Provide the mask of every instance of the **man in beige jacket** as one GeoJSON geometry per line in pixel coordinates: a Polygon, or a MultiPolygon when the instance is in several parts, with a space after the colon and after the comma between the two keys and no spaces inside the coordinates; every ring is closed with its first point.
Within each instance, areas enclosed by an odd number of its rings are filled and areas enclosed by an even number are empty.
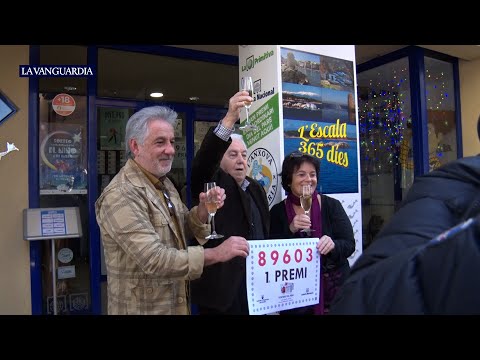
{"type": "MultiPolygon", "coordinates": [[[[232,236],[215,248],[205,249],[201,246],[186,246],[186,239],[194,235],[202,244],[209,233],[208,214],[205,205],[205,193],[200,194],[200,204],[189,211],[182,201],[172,182],[165,176],[171,169],[174,153],[174,126],[178,114],[167,107],[153,106],[142,109],[129,118],[126,128],[126,154],[128,161],[105,189],[97,201],[95,209],[103,244],[107,273],[109,314],[178,314],[185,315],[190,313],[189,294],[189,281],[200,277],[205,266],[227,261],[237,256],[246,257],[249,251],[248,242],[242,237],[232,236]]],[[[224,189],[218,189],[219,208],[225,199],[224,189]]]]}

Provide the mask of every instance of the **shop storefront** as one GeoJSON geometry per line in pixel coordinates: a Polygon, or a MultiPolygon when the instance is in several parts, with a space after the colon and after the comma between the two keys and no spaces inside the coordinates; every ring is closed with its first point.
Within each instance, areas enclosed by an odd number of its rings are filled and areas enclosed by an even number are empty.
{"type": "MultiPolygon", "coordinates": [[[[29,78],[29,148],[29,208],[80,207],[82,237],[74,239],[56,240],[56,268],[67,266],[75,270],[57,281],[57,309],[60,314],[106,314],[106,280],[101,243],[95,217],[94,204],[100,193],[125,162],[124,126],[130,115],[139,109],[152,104],[168,105],[178,112],[179,120],[176,135],[176,155],[171,175],[186,203],[190,204],[190,168],[195,153],[208,127],[215,124],[225,114],[229,97],[238,90],[238,57],[162,46],[144,47],[50,46],[30,46],[30,64],[73,64],[94,66],[97,70],[94,77],[29,78]],[[58,94],[65,94],[74,111],[62,114],[54,100],[58,94]],[[181,92],[168,91],[179,87],[188,88],[191,92],[188,98],[181,92]],[[150,98],[151,92],[164,92],[164,98],[150,98]]],[[[362,214],[364,247],[369,245],[384,222],[388,221],[416,176],[427,172],[445,162],[462,156],[458,59],[416,47],[408,47],[391,54],[357,66],[358,119],[360,128],[362,214]]],[[[53,309],[50,248],[48,242],[32,241],[30,245],[32,314],[51,314],[53,309]]]]}
{"type": "MultiPolygon", "coordinates": [[[[229,56],[214,56],[208,59],[193,57],[191,51],[173,51],[168,47],[157,47],[154,53],[144,53],[149,49],[119,49],[79,46],[31,46],[30,64],[74,64],[94,66],[97,70],[94,77],[48,77],[30,78],[31,108],[39,110],[30,112],[29,143],[30,158],[39,160],[30,162],[30,204],[30,208],[76,207],[80,209],[82,233],[80,238],[55,240],[57,271],[68,267],[69,272],[60,271],[56,286],[58,314],[105,314],[106,300],[106,274],[101,243],[95,217],[94,204],[100,193],[125,163],[124,129],[127,120],[134,112],[146,106],[158,104],[170,106],[177,112],[179,117],[176,130],[176,156],[169,176],[186,202],[190,204],[190,170],[194,152],[209,127],[217,122],[226,113],[225,104],[238,87],[236,58],[229,56]],[[182,93],[175,91],[180,87],[191,89],[191,98],[182,98],[182,93]],[[151,97],[150,92],[164,92],[164,98],[151,97]],[[58,256],[59,252],[72,254],[67,257],[58,256]],[[58,97],[64,99],[59,111],[58,97]]],[[[53,314],[51,253],[49,241],[32,241],[31,246],[32,314],[53,314]]]]}

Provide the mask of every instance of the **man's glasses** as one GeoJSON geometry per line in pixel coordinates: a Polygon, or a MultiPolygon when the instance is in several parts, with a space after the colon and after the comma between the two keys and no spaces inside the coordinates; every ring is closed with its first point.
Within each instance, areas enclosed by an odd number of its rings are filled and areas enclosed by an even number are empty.
{"type": "Polygon", "coordinates": [[[175,214],[175,207],[172,201],[171,200],[170,195],[166,189],[162,189],[162,192],[167,204],[167,206],[169,210],[171,216],[174,216],[175,214]]]}

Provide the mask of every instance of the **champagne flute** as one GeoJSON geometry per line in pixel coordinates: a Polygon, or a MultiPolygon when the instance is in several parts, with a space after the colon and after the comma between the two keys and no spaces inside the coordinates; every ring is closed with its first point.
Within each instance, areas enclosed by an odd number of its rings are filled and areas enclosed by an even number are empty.
{"type": "MultiPolygon", "coordinates": [[[[302,188],[302,195],[300,198],[300,203],[305,213],[305,215],[309,216],[309,213],[311,209],[312,203],[312,192],[311,185],[303,185],[302,188]]],[[[302,232],[310,234],[310,233],[316,231],[312,229],[303,229],[299,232],[302,232]]]]}
{"type": "MultiPolygon", "coordinates": [[[[239,129],[243,131],[248,130],[256,130],[257,128],[258,127],[250,123],[249,118],[249,109],[251,105],[251,101],[245,101],[244,104],[245,109],[246,113],[246,120],[245,125],[239,127],[239,129]]],[[[253,97],[253,84],[252,79],[250,76],[246,76],[241,79],[241,89],[242,91],[246,91],[248,92],[250,97],[253,97]]]]}
{"type": "Polygon", "coordinates": [[[206,202],[205,204],[211,220],[211,234],[204,239],[216,239],[223,238],[224,236],[216,233],[215,229],[215,225],[214,218],[217,210],[217,206],[218,200],[217,202],[216,182],[209,182],[204,184],[204,191],[206,195],[206,202]]]}

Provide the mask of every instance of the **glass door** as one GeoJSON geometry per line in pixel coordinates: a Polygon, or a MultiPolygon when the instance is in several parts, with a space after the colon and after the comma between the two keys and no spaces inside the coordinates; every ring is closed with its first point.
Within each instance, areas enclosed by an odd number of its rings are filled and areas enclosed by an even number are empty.
{"type": "MultiPolygon", "coordinates": [[[[87,314],[92,312],[91,270],[88,199],[90,188],[88,181],[87,127],[88,123],[87,100],[87,79],[78,77],[43,77],[38,79],[38,138],[35,142],[38,146],[38,208],[78,207],[80,211],[82,234],[81,238],[59,239],[55,240],[55,253],[51,253],[50,241],[42,241],[38,246],[39,270],[35,269],[37,262],[32,260],[33,272],[39,271],[41,280],[41,286],[32,280],[32,287],[41,291],[32,291],[32,306],[42,314],[54,314],[54,288],[56,292],[57,314],[87,314]],[[53,284],[52,272],[56,272],[56,284],[53,284]]],[[[68,46],[47,45],[39,47],[39,64],[87,64],[87,48],[83,46],[68,46]]],[[[32,244],[33,249],[38,245],[32,244]]]]}
{"type": "MultiPolygon", "coordinates": [[[[187,144],[187,125],[189,120],[188,115],[191,111],[191,106],[153,103],[149,102],[127,102],[119,100],[103,100],[97,100],[97,157],[96,161],[97,167],[97,180],[98,192],[97,199],[105,188],[125,164],[126,160],[125,128],[128,120],[135,112],[147,106],[160,105],[168,106],[178,112],[177,125],[175,129],[175,148],[176,152],[171,171],[167,175],[176,187],[185,203],[187,196],[187,180],[189,175],[188,150],[194,151],[187,144]]],[[[99,238],[99,247],[101,263],[101,282],[100,286],[102,314],[107,314],[107,275],[102,244],[99,238]]]]}
{"type": "Polygon", "coordinates": [[[382,227],[392,216],[413,182],[414,176],[414,167],[412,121],[408,57],[400,59],[357,74],[361,165],[361,180],[363,235],[363,244],[364,248],[370,245],[382,227]]]}
{"type": "Polygon", "coordinates": [[[57,314],[65,314],[86,313],[90,311],[91,298],[90,283],[90,261],[89,252],[90,242],[88,229],[87,174],[87,140],[86,117],[86,96],[65,94],[61,95],[70,103],[75,104],[70,106],[72,112],[68,114],[59,110],[56,104],[59,94],[55,93],[39,93],[39,175],[40,193],[39,204],[40,208],[79,207],[83,235],[79,238],[61,239],[55,240],[55,254],[51,253],[50,242],[42,242],[42,269],[43,313],[48,314],[53,314],[53,294],[52,271],[56,271],[56,284],[57,314]],[[52,263],[52,256],[55,256],[54,269],[52,263]]]}

